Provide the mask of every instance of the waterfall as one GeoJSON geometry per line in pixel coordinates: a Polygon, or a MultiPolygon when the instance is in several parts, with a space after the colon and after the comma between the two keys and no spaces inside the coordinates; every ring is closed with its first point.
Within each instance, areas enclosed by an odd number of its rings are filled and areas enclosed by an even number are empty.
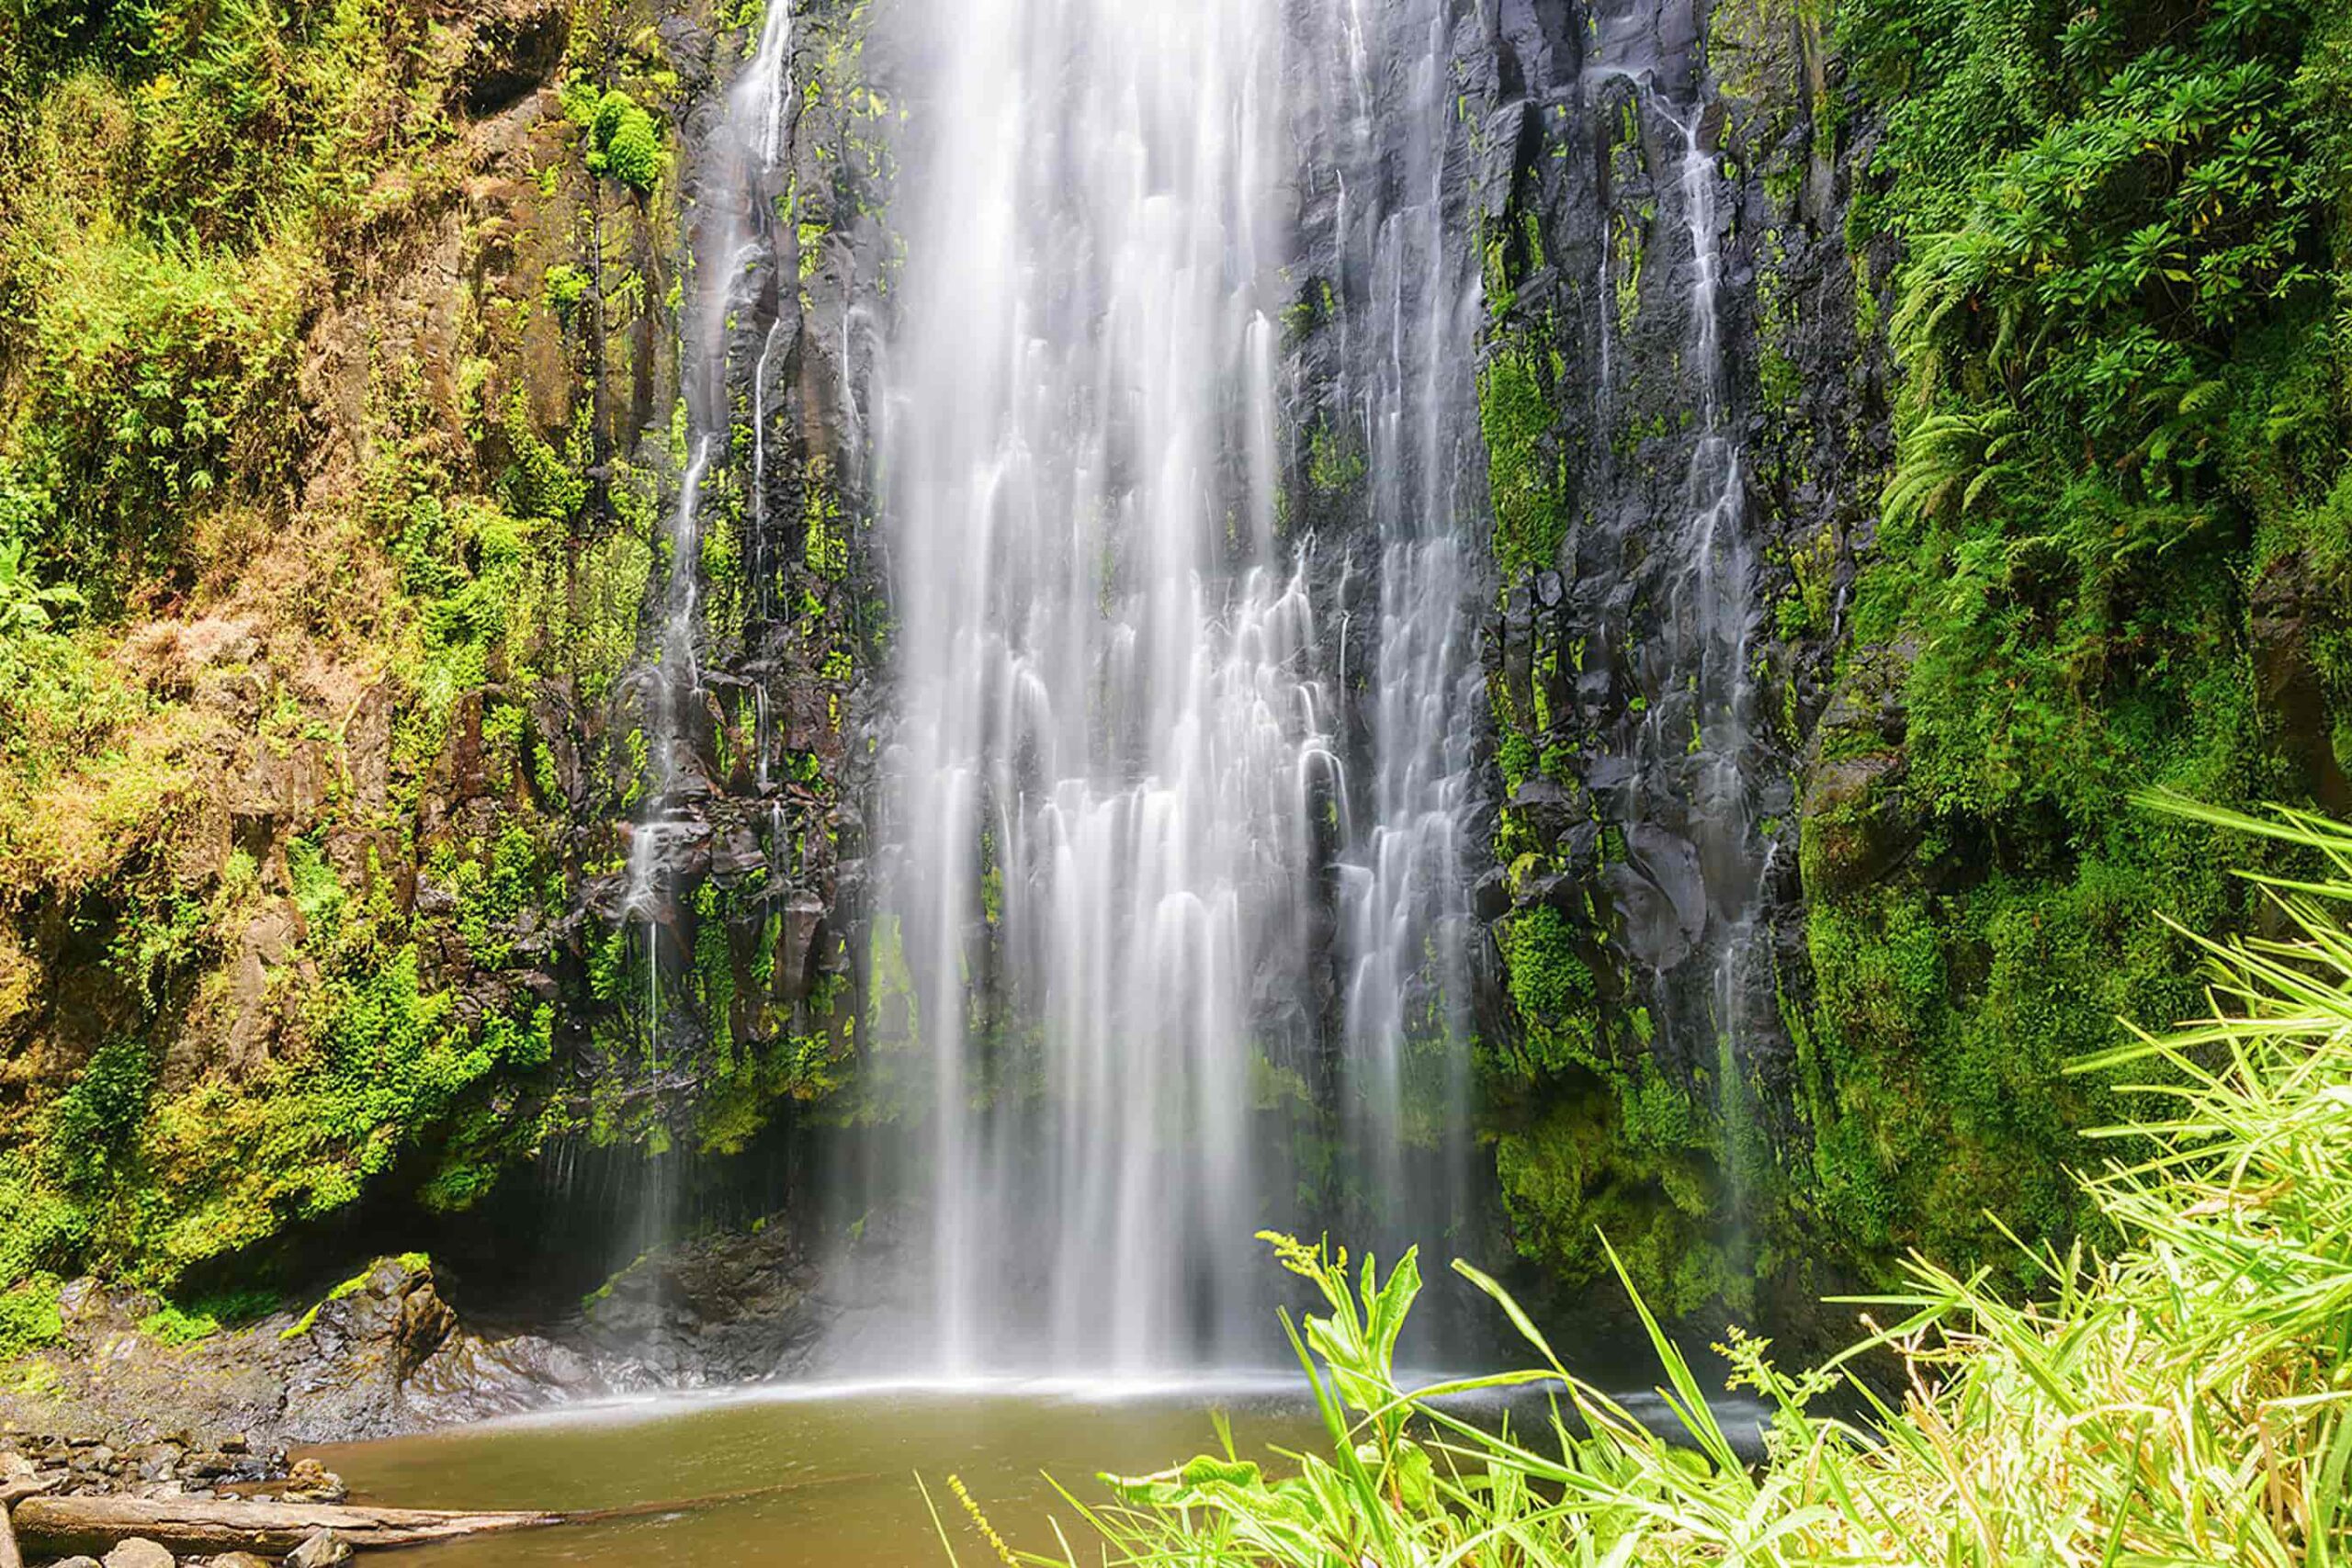
{"type": "Polygon", "coordinates": [[[909,7],[925,66],[895,214],[908,257],[872,421],[881,528],[893,566],[895,717],[883,756],[876,973],[905,976],[899,1038],[868,1038],[868,1051],[904,1052],[916,1134],[893,1156],[922,1213],[914,1241],[924,1343],[947,1370],[1038,1362],[1129,1370],[1272,1354],[1253,1230],[1317,1224],[1269,1109],[1310,1082],[1341,1127],[1342,1179],[1374,1213],[1444,1215],[1452,1183],[1429,1205],[1403,1202],[1409,1147],[1459,1151],[1467,1096],[1456,949],[1465,936],[1460,821],[1475,705],[1469,528],[1476,269],[1445,191],[1453,95],[1445,72],[1449,5],[1416,0],[1367,25],[1349,0],[1291,17],[1258,0],[935,0],[909,7]],[[1342,536],[1318,536],[1289,468],[1309,398],[1358,465],[1342,536]],[[1337,348],[1306,367],[1283,324],[1312,260],[1343,298],[1337,348]],[[1325,37],[1344,39],[1345,81],[1317,79],[1325,37]]]}
{"type": "Polygon", "coordinates": [[[876,445],[899,574],[899,731],[887,758],[890,892],[933,1070],[930,1202],[936,1342],[950,1369],[1018,1354],[1018,1276],[1042,1264],[1050,1280],[1045,1343],[1059,1357],[1125,1366],[1214,1351],[1243,1327],[1231,1317],[1257,1210],[1248,1118],[1252,976],[1297,984],[1305,961],[1296,907],[1327,742],[1329,700],[1316,676],[1317,629],[1298,567],[1273,546],[1271,476],[1246,464],[1251,416],[1276,400],[1253,340],[1279,309],[1271,103],[1281,44],[1267,8],[1246,0],[1138,8],[1114,0],[957,0],[931,9],[947,81],[932,104],[939,164],[911,194],[907,298],[876,445]],[[992,1008],[970,994],[989,963],[992,1008]]]}
{"type": "MultiPolygon", "coordinates": [[[[1619,795],[1631,861],[1614,885],[1629,911],[1630,945],[1650,968],[1650,1003],[1671,1058],[1712,1080],[1735,1236],[1742,1224],[1740,1185],[1748,1113],[1742,1062],[1768,1024],[1770,958],[1761,937],[1770,866],[1752,795],[1758,775],[1754,650],[1758,617],[1741,449],[1731,412],[1723,344],[1724,177],[1709,142],[1703,80],[1678,105],[1653,62],[1620,63],[1605,56],[1586,71],[1597,118],[1609,92],[1629,92],[1671,175],[1657,190],[1686,248],[1674,276],[1685,281],[1678,375],[1689,451],[1679,491],[1657,498],[1662,515],[1635,513],[1639,527],[1658,532],[1631,560],[1657,602],[1655,625],[1632,655],[1644,707],[1631,730],[1630,767],[1603,757],[1593,776],[1639,781],[1619,795]]],[[[1605,243],[1595,306],[1604,377],[1592,394],[1604,438],[1591,460],[1605,487],[1639,483],[1617,473],[1608,449],[1622,390],[1607,372],[1657,373],[1629,354],[1611,357],[1611,278],[1605,243]]],[[[1687,60],[1674,74],[1694,74],[1687,60]]]]}
{"type": "MultiPolygon", "coordinates": [[[[690,709],[704,698],[702,651],[702,512],[714,465],[723,462],[730,432],[727,383],[729,317],[763,250],[774,244],[761,210],[774,172],[792,33],[788,0],[773,0],[756,48],[729,98],[725,124],[711,144],[688,231],[695,302],[684,318],[680,375],[689,423],[684,469],[663,530],[669,567],[659,596],[650,661],[636,673],[646,747],[639,815],[631,830],[620,916],[643,930],[645,1066],[657,1075],[673,1068],[666,980],[664,931],[673,925],[674,852],[707,829],[693,808],[709,790],[689,739],[690,709]]],[[[656,1147],[640,1197],[633,1247],[640,1254],[671,1238],[678,1193],[663,1151],[656,1147]]],[[[764,439],[755,434],[754,494],[763,491],[764,439]]],[[[757,726],[764,779],[764,723],[757,726]]]]}
{"type": "Polygon", "coordinates": [[[1447,182],[1458,112],[1449,79],[1448,7],[1424,4],[1383,8],[1368,22],[1351,2],[1334,7],[1345,44],[1322,51],[1348,62],[1347,117],[1332,176],[1338,191],[1395,191],[1393,198],[1336,203],[1340,270],[1365,283],[1367,310],[1340,347],[1337,402],[1364,434],[1376,595],[1369,657],[1370,792],[1341,873],[1346,987],[1343,1105],[1350,1158],[1365,1189],[1352,1232],[1363,1246],[1435,1240],[1459,1217],[1468,1184],[1467,957],[1473,936],[1466,899],[1464,817],[1473,785],[1472,741],[1483,704],[1472,647],[1476,601],[1486,587],[1474,550],[1485,522],[1473,355],[1482,305],[1475,247],[1447,182]],[[1413,1148],[1437,1155],[1436,1170],[1408,1180],[1406,1165],[1413,1148]]]}

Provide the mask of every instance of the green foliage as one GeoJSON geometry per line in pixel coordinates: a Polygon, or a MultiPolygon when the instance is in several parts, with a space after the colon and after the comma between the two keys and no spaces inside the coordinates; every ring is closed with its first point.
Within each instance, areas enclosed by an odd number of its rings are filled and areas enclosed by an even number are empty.
{"type": "Polygon", "coordinates": [[[1479,379],[1481,428],[1488,457],[1489,480],[1495,516],[1495,556],[1506,578],[1554,566],[1566,530],[1564,458],[1553,439],[1552,389],[1544,378],[1534,349],[1516,343],[1501,345],[1490,355],[1479,379]]]}
{"type": "Polygon", "coordinates": [[[1595,983],[1590,968],[1577,953],[1567,922],[1556,908],[1544,904],[1512,916],[1500,937],[1510,991],[1522,1021],[1537,1038],[1589,1033],[1590,1024],[1576,1021],[1591,1011],[1595,983]]]}
{"type": "MultiPolygon", "coordinates": [[[[2346,528],[2328,502],[2343,477],[2345,363],[2328,282],[2343,218],[2326,198],[2347,180],[2345,17],[2301,0],[2201,6],[2161,0],[2069,10],[2023,0],[1863,0],[1838,13],[1838,45],[1885,125],[1852,215],[1855,240],[1887,232],[1904,242],[1888,336],[1904,371],[1896,457],[1872,553],[1859,561],[1847,678],[1896,649],[1907,726],[1900,762],[1854,810],[1910,823],[1919,846],[1872,886],[1835,886],[1804,856],[1818,1005],[1811,1021],[1831,1083],[1814,1112],[1818,1208],[1840,1241],[1865,1252],[1917,1244],[1954,1263],[2008,1254],[1985,1208],[2029,1234],[2061,1235],[2090,1216],[2063,1172],[2084,1157],[2076,1129],[2115,1111],[2108,1085],[2061,1080],[2062,1062],[2110,1043],[2118,1014],[2174,1016],[2194,1004],[2177,939],[2146,929],[2135,912],[2161,900],[2199,931],[2228,931],[2242,917],[2200,832],[2121,805],[2151,784],[2230,804],[2305,796],[2335,787],[2290,719],[2265,707],[2266,669],[2328,664],[2346,528]],[[2301,605],[2259,616],[2252,604],[2267,572],[2308,584],[2301,605]]],[[[2331,717],[2352,689],[2322,676],[2331,717]]]]}
{"type": "Polygon", "coordinates": [[[100,1188],[130,1156],[135,1133],[145,1113],[154,1081],[153,1065],[144,1042],[115,1041],[99,1048],[72,1087],[51,1103],[45,1144],[51,1162],[51,1174],[68,1191],[87,1194],[100,1188]]]}
{"type": "Polygon", "coordinates": [[[167,1303],[141,1320],[138,1325],[140,1332],[167,1347],[178,1348],[199,1341],[219,1333],[223,1325],[217,1317],[199,1312],[192,1313],[167,1303]]]}
{"type": "Polygon", "coordinates": [[[567,325],[571,324],[579,303],[586,295],[590,281],[587,274],[568,263],[557,263],[548,267],[542,277],[542,302],[567,325]]]}
{"type": "Polygon", "coordinates": [[[1318,420],[1309,434],[1308,482],[1316,491],[1328,496],[1342,496],[1351,492],[1363,482],[1367,466],[1363,456],[1343,433],[1334,431],[1328,420],[1318,420]]]}
{"type": "MultiPolygon", "coordinates": [[[[586,163],[592,173],[605,175],[641,193],[650,191],[661,176],[665,162],[660,131],[650,113],[626,93],[616,89],[597,96],[586,115],[587,140],[586,163]]],[[[584,103],[585,85],[575,87],[567,81],[567,107],[584,103]]]]}
{"type": "MultiPolygon", "coordinates": [[[[539,803],[571,784],[560,739],[537,732],[534,694],[545,672],[592,711],[634,653],[650,555],[638,476],[617,460],[598,470],[591,398],[527,397],[500,363],[531,310],[491,290],[459,313],[455,410],[421,360],[380,341],[377,298],[342,287],[395,267],[475,166],[449,116],[474,19],[386,4],[40,0],[0,19],[0,870],[16,925],[0,927],[0,1021],[17,1089],[0,1132],[0,1283],[93,1269],[154,1289],[394,1176],[431,1202],[469,1201],[540,1136],[555,1018],[521,987],[499,991],[524,917],[567,897],[539,803]],[[227,797],[259,757],[300,779],[268,845],[216,851],[227,797]],[[418,804],[458,761],[487,781],[476,810],[425,831],[418,804]],[[241,937],[261,945],[259,987],[229,982],[241,937]],[[298,386],[313,337],[323,373],[356,399],[298,386]],[[531,410],[551,403],[574,411],[543,430],[531,410]]],[[[600,150],[616,178],[649,185],[661,158],[653,117],[616,97],[600,150]]],[[[545,272],[541,302],[559,317],[578,310],[590,281],[561,262],[545,272]]]]}
{"type": "Polygon", "coordinates": [[[17,659],[19,646],[50,636],[60,617],[82,606],[83,595],[70,584],[43,584],[39,581],[23,539],[0,536],[0,658],[17,659]]]}
{"type": "Polygon", "coordinates": [[[504,477],[505,499],[517,517],[561,521],[576,514],[588,496],[588,481],[532,426],[526,393],[519,386],[507,400],[502,427],[513,461],[504,477]]]}
{"type": "Polygon", "coordinates": [[[302,259],[273,253],[247,260],[125,238],[107,244],[84,241],[41,294],[30,324],[30,372],[16,444],[19,461],[51,501],[40,530],[43,552],[86,585],[118,597],[132,581],[169,572],[181,542],[175,527],[190,509],[277,483],[288,469],[297,324],[308,279],[302,259]]]}
{"type": "MultiPolygon", "coordinates": [[[[1863,1562],[1939,1568],[2026,1562],[2333,1564],[2352,1550],[2352,1416],[2344,1399],[2352,1324],[2352,830],[2299,813],[2259,822],[2206,812],[2210,823],[2269,835],[2325,863],[2322,881],[2269,887],[2280,939],[2204,944],[2218,989],[2216,1016],[2076,1064],[2086,1071],[2135,1070],[2166,1082],[2143,1121],[2102,1134],[2151,1156],[2112,1158],[2083,1189],[2121,1246],[2109,1258],[2046,1248],[2020,1260],[2043,1293],[2019,1306],[1970,1276],[1914,1258],[1901,1293],[1869,1304],[1884,1327],[1815,1370],[1791,1374],[1772,1363],[1770,1344],[1733,1331],[1719,1351],[1770,1413],[1761,1462],[1731,1441],[1689,1359],[1634,1294],[1662,1374],[1660,1415],[1645,1419],[1569,1371],[1524,1312],[1492,1280],[1464,1263],[1454,1268],[1498,1303],[1537,1359],[1529,1370],[1409,1389],[1396,1380],[1392,1346],[1419,1284],[1410,1254],[1385,1283],[1369,1265],[1351,1280],[1346,1258],[1277,1239],[1283,1264],[1313,1281],[1327,1310],[1291,1335],[1328,1429],[1323,1451],[1285,1454],[1282,1476],[1225,1451],[1149,1477],[1104,1477],[1114,1501],[1082,1510],[1104,1559],[1148,1568],[1326,1568],[1334,1563],[1506,1562],[1532,1568],[1741,1563],[1802,1568],[1863,1562]],[[1554,1394],[1549,1416],[1501,1426],[1472,1419],[1456,1400],[1533,1384],[1554,1394]],[[1900,1363],[1899,1405],[1857,1371],[1874,1354],[1900,1363]]],[[[1076,1564],[1091,1559],[1063,1543],[1045,1556],[999,1552],[1003,1562],[1076,1564]]]]}
{"type": "Polygon", "coordinates": [[[0,1367],[59,1339],[63,1327],[58,1299],[60,1282],[54,1275],[38,1274],[0,1292],[0,1367]]]}
{"type": "Polygon", "coordinates": [[[1579,1093],[1556,1095],[1542,1114],[1502,1131],[1495,1144],[1498,1181],[1517,1251],[1559,1285],[1573,1288],[1604,1277],[1610,1267],[1599,1237],[1612,1237],[1631,1275],[1672,1315],[1692,1313],[1740,1288],[1716,1228],[1724,1208],[1711,1163],[1690,1131],[1690,1106],[1669,1085],[1657,1083],[1677,1111],[1664,1111],[1639,1081],[1628,1091],[1586,1078],[1579,1093]],[[1628,1106],[1640,1107],[1653,1122],[1629,1122],[1628,1106]]]}
{"type": "Polygon", "coordinates": [[[190,522],[221,507],[280,505],[304,447],[297,374],[300,330],[347,239],[452,174],[436,152],[449,127],[438,106],[457,52],[436,46],[436,24],[421,11],[367,0],[280,7],[252,0],[52,1],[19,7],[0,47],[0,88],[9,107],[0,145],[0,312],[14,321],[7,392],[0,398],[0,463],[39,503],[12,530],[107,609],[133,590],[177,585],[190,522]],[[379,186],[378,173],[394,165],[401,177],[379,186]]]}

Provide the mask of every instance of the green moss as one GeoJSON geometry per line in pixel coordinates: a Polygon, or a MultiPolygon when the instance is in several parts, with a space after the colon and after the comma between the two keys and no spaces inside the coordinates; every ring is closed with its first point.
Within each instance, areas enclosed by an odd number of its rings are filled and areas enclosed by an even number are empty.
{"type": "Polygon", "coordinates": [[[1308,481],[1315,491],[1326,496],[1341,496],[1352,492],[1363,481],[1366,472],[1366,459],[1354,442],[1342,433],[1335,432],[1327,419],[1318,419],[1309,434],[1308,481]]]}
{"type": "Polygon", "coordinates": [[[1557,1100],[1533,1122],[1501,1133],[1496,1146],[1498,1176],[1515,1245],[1521,1255],[1567,1288],[1607,1277],[1610,1269],[1600,1240],[1605,1235],[1652,1305],[1669,1315],[1688,1314],[1715,1299],[1741,1296],[1739,1277],[1713,1232],[1714,1190],[1702,1160],[1637,1148],[1621,1122],[1619,1099],[1604,1092],[1557,1100]]]}
{"type": "MultiPolygon", "coordinates": [[[[615,180],[641,193],[651,191],[667,163],[660,131],[650,114],[625,92],[615,90],[598,95],[587,113],[585,161],[591,172],[615,180]]],[[[594,89],[566,82],[572,96],[569,106],[587,107],[586,93],[594,89]]]]}
{"type": "Polygon", "coordinates": [[[219,1334],[222,1325],[219,1319],[207,1314],[187,1312],[167,1303],[141,1321],[138,1326],[141,1333],[167,1347],[179,1348],[219,1334]]]}
{"type": "Polygon", "coordinates": [[[586,294],[591,283],[587,274],[568,263],[558,263],[549,266],[543,275],[541,297],[543,304],[565,324],[570,325],[580,302],[586,294]]]}
{"type": "Polygon", "coordinates": [[[1495,525],[1495,559],[1507,577],[1555,566],[1566,531],[1564,458],[1554,447],[1551,396],[1533,352],[1516,344],[1506,344],[1491,354],[1479,379],[1481,429],[1487,453],[1495,525]]]}
{"type": "Polygon", "coordinates": [[[0,1292],[0,1366],[57,1341],[64,1332],[58,1297],[60,1282],[54,1275],[38,1274],[0,1292]]]}
{"type": "Polygon", "coordinates": [[[1565,919],[1555,908],[1540,906],[1513,916],[1503,933],[1502,943],[1511,995],[1523,1018],[1540,1026],[1589,1003],[1593,995],[1593,977],[1589,967],[1578,957],[1565,919]]]}

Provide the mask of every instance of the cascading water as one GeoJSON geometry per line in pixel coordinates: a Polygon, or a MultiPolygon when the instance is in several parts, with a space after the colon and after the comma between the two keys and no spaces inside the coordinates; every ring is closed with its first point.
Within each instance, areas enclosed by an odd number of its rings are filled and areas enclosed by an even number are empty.
{"type": "MultiPolygon", "coordinates": [[[[759,217],[774,177],[791,39],[791,7],[780,0],[766,14],[757,48],[729,97],[725,125],[711,144],[689,231],[695,307],[688,316],[680,375],[689,423],[684,466],[666,523],[667,575],[661,593],[652,661],[638,672],[647,748],[641,810],[631,834],[622,919],[643,926],[646,1064],[657,1076],[671,1066],[664,939],[677,889],[667,885],[672,849],[684,838],[702,829],[690,808],[707,790],[686,740],[690,706],[702,700],[702,515],[707,484],[730,436],[728,378],[729,313],[745,288],[770,231],[759,217]]],[[[671,1237],[676,1192],[667,1164],[656,1154],[641,1195],[634,1248],[641,1254],[671,1237]]],[[[763,444],[754,463],[754,493],[763,493],[763,444]]]]}
{"type": "Polygon", "coordinates": [[[1348,323],[1329,400],[1361,432],[1367,465],[1375,613],[1364,652],[1370,668],[1368,795],[1342,868],[1347,1150],[1362,1188],[1351,1234],[1392,1250],[1408,1240],[1431,1241],[1459,1221],[1467,1192],[1467,958],[1474,938],[1466,898],[1464,816],[1473,784],[1472,744],[1482,701],[1470,646],[1483,581],[1472,550],[1485,515],[1473,355],[1480,318],[1480,285],[1459,196],[1448,185],[1459,114],[1448,71],[1450,7],[1427,3],[1380,8],[1368,19],[1351,3],[1327,13],[1344,37],[1322,42],[1317,57],[1346,65],[1346,82],[1329,95],[1349,105],[1330,168],[1339,272],[1363,293],[1363,321],[1348,323]],[[1435,1154],[1434,1168],[1409,1179],[1405,1168],[1411,1150],[1435,1154]]]}
{"type": "Polygon", "coordinates": [[[1302,978],[1301,908],[1315,793],[1327,776],[1328,700],[1315,678],[1315,624],[1299,574],[1276,547],[1270,434],[1249,427],[1273,406],[1270,324],[1280,307],[1272,103],[1281,45],[1268,9],[1247,0],[1144,8],[1112,0],[957,0],[930,16],[947,77],[931,105],[942,160],[912,200],[907,300],[877,436],[885,513],[897,536],[900,723],[889,757],[890,893],[931,1063],[931,1248],[936,1342],[950,1369],[1035,1351],[1124,1366],[1215,1350],[1232,1335],[1256,1204],[1250,1138],[1251,980],[1302,978]],[[1043,1347],[1009,1303],[1045,1300],[1043,1347]],[[1039,1265],[1058,1286],[1038,1298],[1020,1282],[1039,1265]]]}
{"type": "Polygon", "coordinates": [[[887,750],[877,975],[902,974],[922,1134],[904,1145],[899,1181],[922,1193],[925,1341],[948,1370],[1036,1361],[1132,1369],[1270,1353],[1253,1229],[1310,1224],[1286,1150],[1252,1117],[1310,1068],[1340,1096],[1347,1182],[1372,1213],[1443,1221],[1446,1202],[1403,1204],[1407,1146],[1459,1152],[1465,1097],[1456,949],[1464,936],[1459,818],[1469,771],[1467,485],[1476,276],[1445,197],[1447,5],[1393,6],[1372,30],[1346,0],[1290,23],[1347,45],[1348,77],[1298,96],[1315,55],[1261,0],[940,0],[911,9],[931,62],[897,211],[910,258],[873,431],[896,614],[896,728],[887,750]],[[1349,540],[1319,542],[1297,522],[1281,458],[1309,381],[1369,478],[1349,540]],[[1302,243],[1320,243],[1344,301],[1341,346],[1311,374],[1283,353],[1302,243]],[[1345,104],[1349,130],[1332,137],[1326,105],[1345,104]]]}
{"type": "MultiPolygon", "coordinates": [[[[1679,492],[1666,502],[1665,537],[1644,553],[1664,560],[1648,591],[1658,597],[1654,627],[1634,653],[1634,671],[1645,705],[1634,729],[1625,829],[1636,875],[1664,894],[1647,900],[1655,931],[1634,942],[1655,963],[1650,991],[1657,1024],[1681,1056],[1713,1078],[1733,1232],[1740,1226],[1740,1185],[1748,1128],[1743,1060],[1759,1028],[1756,993],[1770,985],[1770,960],[1758,942],[1770,867],[1751,796],[1758,773],[1752,723],[1757,679],[1751,658],[1758,617],[1740,447],[1728,412],[1721,298],[1724,237],[1717,197],[1724,178],[1709,142],[1702,96],[1679,107],[1669,100],[1654,68],[1615,64],[1605,51],[1585,74],[1597,110],[1611,95],[1631,95],[1635,115],[1661,130],[1656,141],[1671,158],[1672,181],[1658,187],[1688,245],[1675,276],[1687,279],[1679,378],[1690,452],[1679,492]]],[[[1599,339],[1608,355],[1614,282],[1604,245],[1599,291],[1599,339]]],[[[1619,389],[1605,373],[1593,399],[1612,440],[1619,389]]],[[[1596,462],[1612,461],[1603,442],[1596,462]]]]}

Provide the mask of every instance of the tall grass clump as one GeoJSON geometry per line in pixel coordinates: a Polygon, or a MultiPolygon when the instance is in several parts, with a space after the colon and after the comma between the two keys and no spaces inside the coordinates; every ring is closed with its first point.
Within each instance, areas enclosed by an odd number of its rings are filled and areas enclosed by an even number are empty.
{"type": "Polygon", "coordinates": [[[2352,829],[2298,811],[2259,820],[2171,803],[2169,810],[2285,842],[2319,869],[2301,879],[2258,877],[2269,915],[2266,937],[2196,942],[2210,962],[2210,1017],[2159,1035],[2138,1033],[2078,1070],[2131,1069],[2146,1112],[2100,1134],[2115,1156],[2083,1185],[2114,1235],[2109,1251],[2032,1252],[2033,1300],[2005,1301],[1985,1281],[1915,1257],[1901,1292],[1871,1303],[1880,1325],[1851,1350],[1800,1376],[1775,1368],[1763,1340],[1733,1337],[1733,1386],[1752,1388],[1772,1413],[1764,1459],[1742,1456],[1708,1406],[1698,1374],[1644,1306],[1676,1430],[1655,1432],[1569,1370],[1499,1286],[1464,1263],[1454,1268],[1494,1298],[1540,1359],[1533,1370],[1417,1389],[1399,1386],[1393,1347],[1420,1281],[1410,1253],[1383,1280],[1373,1263],[1272,1237],[1283,1264],[1316,1285],[1329,1311],[1292,1331],[1330,1435],[1329,1453],[1283,1455],[1281,1480],[1227,1450],[1159,1476],[1113,1481],[1115,1501],[1082,1511],[1099,1540],[1027,1562],[1325,1568],[1664,1564],[2343,1564],[2352,1556],[2352,829]],[[1556,1389],[1547,1415],[1498,1431],[1468,1419],[1442,1396],[1532,1383],[1556,1389]],[[1888,1384],[1856,1370],[1890,1355],[1900,1374],[1888,1384]]]}

